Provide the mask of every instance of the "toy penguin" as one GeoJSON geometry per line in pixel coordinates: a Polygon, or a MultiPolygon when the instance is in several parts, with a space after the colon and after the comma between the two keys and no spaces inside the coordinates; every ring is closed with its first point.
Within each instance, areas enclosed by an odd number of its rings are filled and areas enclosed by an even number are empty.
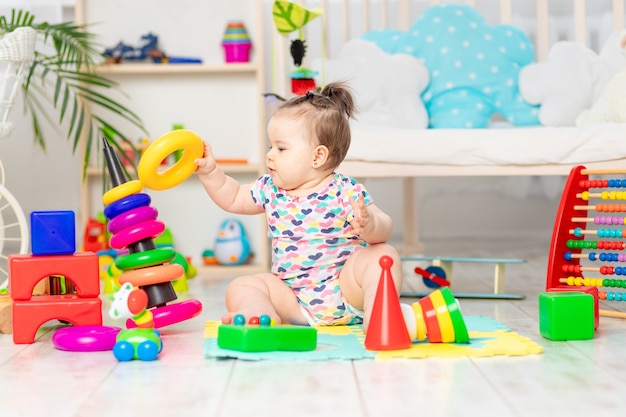
{"type": "Polygon", "coordinates": [[[234,219],[226,219],[221,225],[218,232],[218,236],[215,243],[214,254],[219,264],[226,265],[240,265],[246,262],[250,255],[250,244],[246,233],[242,223],[238,220],[234,219]]]}

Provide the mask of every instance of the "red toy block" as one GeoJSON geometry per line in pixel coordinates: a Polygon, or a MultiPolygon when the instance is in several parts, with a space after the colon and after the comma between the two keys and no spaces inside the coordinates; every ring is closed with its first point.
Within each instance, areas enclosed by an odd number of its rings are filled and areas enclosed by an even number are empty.
{"type": "Polygon", "coordinates": [[[97,254],[92,252],[82,252],[71,255],[43,256],[35,256],[26,254],[14,255],[9,255],[9,285],[10,295],[13,300],[25,301],[31,299],[34,288],[39,281],[52,275],[60,275],[72,281],[79,297],[93,298],[98,296],[100,292],[99,263],[97,254]]]}
{"type": "Polygon", "coordinates": [[[21,300],[13,301],[12,311],[13,319],[13,340],[15,344],[26,344],[33,343],[38,329],[47,321],[55,319],[67,321],[77,326],[102,325],[102,301],[98,298],[82,298],[72,295],[58,295],[56,296],[37,296],[28,301],[21,300]]]}
{"type": "Polygon", "coordinates": [[[559,286],[557,287],[547,288],[547,292],[568,292],[577,291],[586,293],[592,295],[594,299],[594,329],[598,330],[599,322],[599,291],[598,287],[584,286],[574,286],[576,287],[568,286],[559,286]]]}
{"type": "Polygon", "coordinates": [[[404,319],[399,299],[390,271],[393,261],[389,256],[382,256],[380,260],[380,265],[382,268],[381,276],[375,298],[369,325],[364,344],[368,350],[396,350],[409,348],[412,344],[404,319]]]}

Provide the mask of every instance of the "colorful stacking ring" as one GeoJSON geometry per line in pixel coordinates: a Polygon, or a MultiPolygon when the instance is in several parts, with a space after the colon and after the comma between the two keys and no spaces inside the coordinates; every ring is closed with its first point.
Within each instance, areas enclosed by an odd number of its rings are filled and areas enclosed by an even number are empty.
{"type": "Polygon", "coordinates": [[[116,201],[128,196],[139,193],[143,190],[143,184],[138,180],[133,180],[121,184],[111,189],[103,194],[102,200],[105,205],[108,205],[116,201]]]}
{"type": "Polygon", "coordinates": [[[447,305],[453,325],[455,334],[455,343],[469,343],[470,340],[467,328],[462,314],[460,310],[459,305],[457,301],[449,288],[442,288],[441,292],[447,305]]]}
{"type": "Polygon", "coordinates": [[[416,341],[422,341],[426,339],[426,325],[422,308],[418,301],[411,305],[414,313],[417,325],[417,336],[416,341]]]}
{"type": "Polygon", "coordinates": [[[438,322],[436,313],[430,297],[425,297],[419,300],[422,307],[425,319],[427,331],[426,331],[428,340],[432,343],[441,343],[442,339],[441,333],[438,322]]]}
{"type": "MultiPolygon", "coordinates": [[[[160,328],[190,319],[199,315],[202,309],[202,304],[197,300],[191,299],[177,303],[155,308],[150,310],[153,314],[154,324],[154,328],[160,328]]],[[[134,328],[138,325],[130,318],[126,323],[127,328],[134,328]]]]}
{"type": "Polygon", "coordinates": [[[138,176],[143,185],[154,190],[163,190],[171,188],[186,180],[197,169],[194,160],[203,156],[204,150],[204,146],[200,137],[192,131],[182,129],[169,132],[155,140],[144,152],[138,166],[138,176]],[[159,167],[164,159],[165,159],[171,154],[181,149],[184,151],[181,158],[172,166],[159,173],[159,167]]]}
{"type": "Polygon", "coordinates": [[[455,333],[452,321],[445,301],[443,296],[438,289],[430,294],[430,296],[438,321],[443,343],[453,343],[455,340],[455,333]]]}
{"type": "Polygon", "coordinates": [[[103,326],[73,326],[59,329],[53,334],[52,339],[53,344],[58,350],[87,352],[112,350],[116,342],[116,338],[121,329],[117,327],[103,326]]]}
{"type": "Polygon", "coordinates": [[[125,272],[120,275],[119,279],[120,285],[129,282],[135,286],[143,286],[171,281],[180,279],[184,274],[184,269],[181,265],[175,264],[166,264],[150,267],[137,269],[125,272]]]}
{"type": "Polygon", "coordinates": [[[116,201],[104,208],[104,213],[107,219],[112,219],[125,212],[141,206],[146,206],[150,205],[151,198],[148,194],[142,193],[137,193],[139,194],[134,194],[116,201]]]}
{"type": "Polygon", "coordinates": [[[141,206],[123,213],[110,220],[108,224],[108,229],[111,234],[115,234],[122,230],[127,228],[135,224],[150,220],[155,220],[158,216],[158,211],[156,208],[149,206],[141,206]]]}
{"type": "Polygon", "coordinates": [[[138,242],[144,239],[153,238],[157,237],[163,233],[165,229],[165,224],[159,220],[151,220],[136,224],[117,233],[110,238],[110,246],[114,249],[122,249],[127,247],[133,243],[138,242]]]}
{"type": "Polygon", "coordinates": [[[145,251],[119,256],[115,261],[115,266],[119,269],[125,271],[127,270],[143,268],[163,264],[169,262],[175,258],[177,252],[171,247],[164,247],[162,248],[157,248],[145,251]]]}

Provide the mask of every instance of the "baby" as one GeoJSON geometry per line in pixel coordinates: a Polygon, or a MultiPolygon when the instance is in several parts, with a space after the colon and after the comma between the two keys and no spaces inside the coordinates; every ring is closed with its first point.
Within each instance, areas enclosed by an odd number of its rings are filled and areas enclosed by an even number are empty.
{"type": "Polygon", "coordinates": [[[266,156],[267,174],[244,186],[225,174],[216,161],[209,144],[205,143],[203,157],[195,160],[197,174],[208,195],[223,210],[238,214],[265,214],[272,243],[272,272],[235,278],[227,287],[225,300],[228,313],[221,318],[224,324],[232,323],[235,314],[242,314],[247,318],[266,314],[279,323],[319,326],[363,323],[366,332],[381,273],[380,258],[386,254],[394,260],[391,272],[398,293],[402,280],[399,256],[393,247],[386,243],[392,232],[392,222],[389,216],[376,206],[364,186],[352,178],[341,175],[336,170],[345,157],[350,145],[349,119],[355,114],[355,104],[351,91],[344,83],[329,83],[320,93],[311,92],[284,102],[270,120],[267,129],[270,145],[266,156]]]}

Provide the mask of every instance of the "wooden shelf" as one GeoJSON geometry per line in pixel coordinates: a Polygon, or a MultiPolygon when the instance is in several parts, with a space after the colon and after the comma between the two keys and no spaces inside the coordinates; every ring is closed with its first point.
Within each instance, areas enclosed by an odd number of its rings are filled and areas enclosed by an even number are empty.
{"type": "Polygon", "coordinates": [[[151,74],[220,74],[243,73],[254,73],[258,70],[258,66],[254,63],[237,63],[197,64],[166,64],[144,63],[124,63],[120,64],[103,64],[98,69],[99,73],[108,75],[113,74],[138,75],[151,74]]]}
{"type": "MultiPolygon", "coordinates": [[[[265,74],[263,43],[264,23],[261,0],[232,0],[221,3],[219,8],[209,3],[184,0],[181,4],[167,0],[108,0],[76,0],[75,22],[92,26],[105,45],[113,45],[121,39],[134,39],[138,30],[152,30],[168,43],[165,50],[202,58],[203,63],[154,63],[150,61],[127,61],[117,64],[100,64],[96,73],[116,81],[124,97],[122,102],[134,109],[141,118],[147,132],[166,132],[174,121],[209,132],[216,142],[215,152],[225,158],[219,164],[226,173],[246,182],[265,173],[266,119],[263,97],[265,74]],[[221,44],[224,26],[233,16],[245,23],[254,45],[250,63],[225,63],[221,44]],[[171,25],[172,12],[180,13],[189,24],[185,34],[171,25]],[[197,44],[189,46],[189,38],[198,40],[197,44]],[[141,19],[140,29],[136,28],[138,15],[141,19]]],[[[192,174],[187,185],[176,188],[169,193],[154,193],[153,197],[160,216],[176,236],[176,249],[191,257],[201,276],[231,277],[268,271],[270,258],[266,219],[261,216],[257,218],[246,216],[240,220],[245,224],[255,255],[254,264],[238,266],[204,266],[199,258],[207,243],[207,235],[218,228],[222,218],[228,215],[211,201],[199,186],[197,175],[192,174]]],[[[83,226],[101,207],[102,184],[108,173],[102,168],[102,160],[94,158],[87,170],[81,194],[81,215],[83,226]]],[[[137,179],[135,169],[127,168],[129,178],[137,179]]],[[[124,133],[129,137],[141,137],[144,132],[124,133]]],[[[159,167],[160,171],[168,168],[169,164],[159,167]]]]}

